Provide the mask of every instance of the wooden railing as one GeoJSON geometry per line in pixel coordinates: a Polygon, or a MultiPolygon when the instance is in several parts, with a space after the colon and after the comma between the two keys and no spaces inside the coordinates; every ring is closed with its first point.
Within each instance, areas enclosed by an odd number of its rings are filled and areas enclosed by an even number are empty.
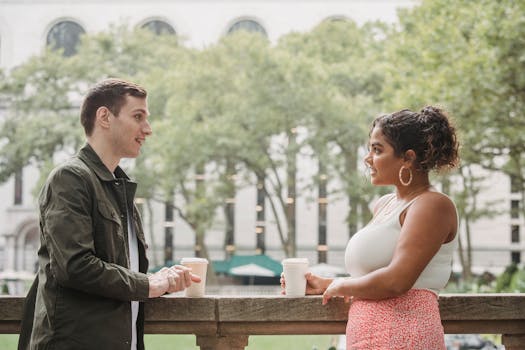
{"type": "MultiPolygon", "coordinates": [[[[238,297],[220,296],[211,296],[203,298],[190,298],[167,296],[148,301],[146,305],[146,333],[155,334],[195,334],[198,346],[204,350],[230,350],[245,349],[250,335],[334,334],[344,334],[349,304],[340,299],[334,299],[325,306],[321,305],[321,296],[310,296],[302,298],[293,298],[281,296],[242,296],[238,297]]],[[[507,350],[525,350],[525,294],[443,294],[439,299],[441,317],[446,333],[471,333],[502,334],[502,342],[507,350]]],[[[20,321],[24,298],[4,296],[0,298],[0,333],[19,333],[20,321]]]]}

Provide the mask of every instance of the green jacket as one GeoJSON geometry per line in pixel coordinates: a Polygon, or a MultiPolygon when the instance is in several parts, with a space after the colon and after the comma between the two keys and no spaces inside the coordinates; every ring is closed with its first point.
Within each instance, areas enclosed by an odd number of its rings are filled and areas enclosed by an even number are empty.
{"type": "MultiPolygon", "coordinates": [[[[146,246],[140,217],[133,202],[137,184],[132,182],[119,166],[115,171],[115,179],[89,144],[85,145],[75,157],[53,170],[42,190],[39,198],[41,247],[38,252],[39,268],[38,275],[26,299],[19,345],[19,349],[66,349],[129,350],[131,342],[131,300],[143,301],[149,297],[149,283],[146,274],[148,263],[145,253],[146,246]],[[130,210],[139,246],[139,272],[129,271],[128,231],[126,206],[130,210]]],[[[137,349],[144,349],[143,338],[144,308],[141,302],[137,324],[137,349]]]]}

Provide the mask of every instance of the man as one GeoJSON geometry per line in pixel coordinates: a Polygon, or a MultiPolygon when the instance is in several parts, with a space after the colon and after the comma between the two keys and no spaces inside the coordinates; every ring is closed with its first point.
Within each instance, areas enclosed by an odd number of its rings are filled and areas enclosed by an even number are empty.
{"type": "Polygon", "coordinates": [[[138,85],[117,79],[107,79],[98,84],[89,91],[82,105],[80,119],[88,142],[77,155],[51,172],[39,196],[41,246],[38,252],[39,272],[27,298],[19,344],[19,349],[72,349],[127,350],[144,349],[143,336],[144,313],[142,301],[169,292],[180,291],[200,279],[183,266],[168,267],[152,275],[146,275],[148,263],[145,253],[146,246],[140,217],[133,201],[137,186],[118,165],[121,159],[137,157],[144,142],[153,133],[148,119],[147,92],[138,85]]]}

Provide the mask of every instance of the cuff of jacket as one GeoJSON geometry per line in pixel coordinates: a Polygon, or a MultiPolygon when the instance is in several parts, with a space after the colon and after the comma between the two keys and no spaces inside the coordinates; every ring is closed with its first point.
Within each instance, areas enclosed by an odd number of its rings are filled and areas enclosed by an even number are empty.
{"type": "Polygon", "coordinates": [[[149,282],[148,277],[146,274],[142,273],[136,273],[135,293],[133,297],[133,300],[142,301],[146,301],[149,297],[149,282]]]}

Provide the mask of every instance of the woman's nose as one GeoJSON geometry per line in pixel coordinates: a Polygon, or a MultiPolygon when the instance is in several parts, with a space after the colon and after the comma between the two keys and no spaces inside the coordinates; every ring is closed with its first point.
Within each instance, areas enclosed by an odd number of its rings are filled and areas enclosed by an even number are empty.
{"type": "Polygon", "coordinates": [[[363,160],[365,164],[366,165],[371,166],[372,164],[372,158],[370,153],[368,153],[364,158],[363,160]]]}

